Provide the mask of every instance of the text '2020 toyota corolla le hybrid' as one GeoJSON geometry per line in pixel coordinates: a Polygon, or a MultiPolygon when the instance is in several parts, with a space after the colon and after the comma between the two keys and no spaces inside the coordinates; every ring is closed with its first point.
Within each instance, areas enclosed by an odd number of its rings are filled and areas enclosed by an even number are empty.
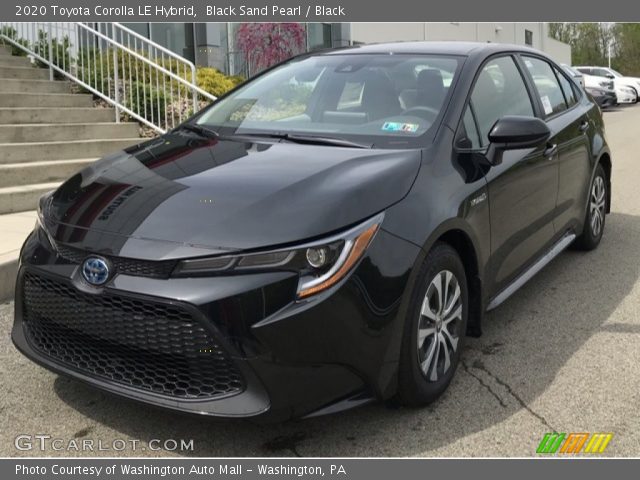
{"type": "Polygon", "coordinates": [[[569,244],[592,250],[600,243],[610,202],[611,161],[599,108],[553,61],[535,50],[513,46],[453,42],[375,45],[306,55],[287,61],[246,83],[171,132],[101,160],[77,174],[41,200],[38,225],[23,247],[16,293],[13,341],[24,354],[46,367],[127,397],[176,410],[212,415],[280,419],[330,413],[374,399],[397,398],[403,405],[429,404],[446,389],[456,371],[465,334],[478,335],[483,312],[495,308],[569,244]]]}

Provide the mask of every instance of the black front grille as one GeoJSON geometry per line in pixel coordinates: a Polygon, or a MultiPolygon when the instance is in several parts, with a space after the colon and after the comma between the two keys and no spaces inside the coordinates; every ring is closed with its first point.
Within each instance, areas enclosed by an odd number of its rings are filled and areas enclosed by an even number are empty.
{"type": "Polygon", "coordinates": [[[238,393],[244,389],[244,382],[241,374],[227,354],[192,315],[180,307],[108,294],[93,295],[81,292],[63,283],[26,271],[23,282],[23,318],[25,333],[31,346],[40,353],[82,372],[159,394],[188,399],[198,399],[238,393]]]}
{"type": "MultiPolygon", "coordinates": [[[[128,275],[155,278],[168,278],[176,265],[176,261],[172,260],[156,261],[133,259],[129,258],[105,255],[100,255],[109,261],[117,273],[128,275]]],[[[73,263],[81,264],[87,257],[93,254],[90,252],[75,248],[57,244],[56,249],[60,256],[73,263]]]]}

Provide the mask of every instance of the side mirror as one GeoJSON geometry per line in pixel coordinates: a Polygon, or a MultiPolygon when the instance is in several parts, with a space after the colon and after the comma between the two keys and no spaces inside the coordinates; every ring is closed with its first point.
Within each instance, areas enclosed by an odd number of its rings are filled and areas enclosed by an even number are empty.
{"type": "Polygon", "coordinates": [[[614,75],[609,73],[610,74],[606,74],[606,78],[613,79],[615,79],[615,76],[614,75]]]}
{"type": "Polygon", "coordinates": [[[486,156],[489,161],[492,165],[499,165],[502,161],[502,155],[503,151],[529,148],[533,148],[547,141],[552,134],[545,122],[538,118],[525,116],[506,116],[499,119],[490,130],[488,137],[490,144],[486,156]]]}

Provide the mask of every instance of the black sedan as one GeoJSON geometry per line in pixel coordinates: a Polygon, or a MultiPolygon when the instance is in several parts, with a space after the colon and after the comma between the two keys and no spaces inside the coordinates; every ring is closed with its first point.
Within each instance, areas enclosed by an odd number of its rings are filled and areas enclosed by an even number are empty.
{"type": "Polygon", "coordinates": [[[458,367],[465,335],[480,335],[483,312],[496,308],[568,245],[591,250],[600,244],[610,203],[611,161],[599,109],[556,63],[537,50],[514,46],[455,42],[383,44],[304,55],[282,63],[235,89],[171,132],[103,159],[70,178],[40,202],[39,224],[23,246],[17,284],[13,342],[24,354],[45,367],[126,397],[175,410],[216,416],[282,419],[331,413],[370,401],[394,398],[408,407],[429,404],[445,391],[458,367]]]}
{"type": "Polygon", "coordinates": [[[589,87],[585,87],[586,92],[593,97],[594,101],[602,108],[607,108],[616,106],[618,104],[617,97],[615,91],[611,90],[607,90],[599,88],[589,87]]]}

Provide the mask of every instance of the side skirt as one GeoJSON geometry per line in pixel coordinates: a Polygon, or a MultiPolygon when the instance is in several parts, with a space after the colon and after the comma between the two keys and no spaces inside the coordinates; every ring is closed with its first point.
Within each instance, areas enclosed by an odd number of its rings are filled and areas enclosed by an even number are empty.
{"type": "Polygon", "coordinates": [[[490,301],[486,311],[491,311],[497,307],[505,301],[563,251],[573,242],[576,237],[575,233],[569,232],[562,237],[558,242],[553,245],[549,251],[533,264],[490,301]]]}

